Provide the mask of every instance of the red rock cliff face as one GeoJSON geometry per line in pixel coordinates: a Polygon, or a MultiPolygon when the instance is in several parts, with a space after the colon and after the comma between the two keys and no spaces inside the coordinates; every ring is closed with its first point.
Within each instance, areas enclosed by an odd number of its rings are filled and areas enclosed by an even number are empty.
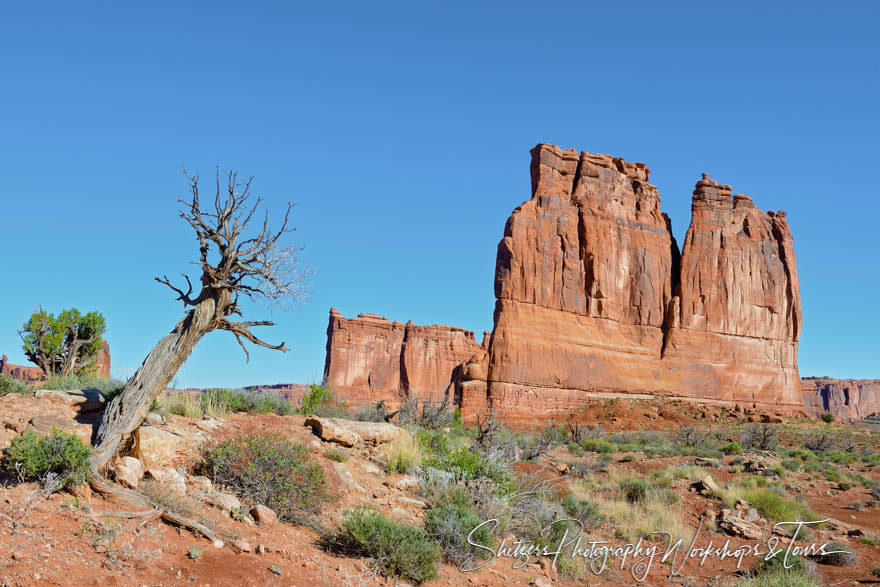
{"type": "Polygon", "coordinates": [[[856,420],[872,416],[880,415],[880,380],[842,380],[825,377],[805,377],[802,381],[803,400],[805,408],[810,415],[818,416],[826,412],[833,414],[838,420],[856,420]]]}
{"type": "Polygon", "coordinates": [[[390,405],[398,404],[402,394],[410,394],[427,399],[438,400],[453,393],[465,361],[483,348],[475,342],[474,333],[460,328],[442,325],[419,326],[412,323],[393,322],[374,314],[360,314],[357,318],[347,319],[331,308],[325,367],[325,376],[331,389],[354,404],[383,400],[390,405]]]}
{"type": "Polygon", "coordinates": [[[648,182],[650,170],[640,163],[543,144],[532,150],[532,198],[516,209],[508,221],[497,256],[495,326],[488,352],[487,401],[496,412],[509,418],[557,414],[585,404],[589,399],[615,393],[666,395],[796,410],[802,406],[796,364],[800,319],[799,293],[790,233],[783,214],[761,213],[746,196],[732,196],[730,188],[703,177],[693,194],[693,219],[680,256],[667,218],[661,211],[658,190],[648,182]]]}

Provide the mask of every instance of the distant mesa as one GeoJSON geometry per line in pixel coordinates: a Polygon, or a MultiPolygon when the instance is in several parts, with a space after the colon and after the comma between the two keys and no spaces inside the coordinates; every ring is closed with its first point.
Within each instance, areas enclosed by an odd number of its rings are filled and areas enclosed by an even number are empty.
{"type": "Polygon", "coordinates": [[[531,151],[532,198],[515,209],[506,224],[496,259],[494,329],[479,346],[468,332],[450,326],[419,327],[364,313],[350,320],[331,309],[325,373],[332,388],[355,401],[373,401],[401,393],[434,396],[452,394],[465,416],[491,408],[507,420],[540,418],[570,412],[597,398],[658,396],[792,413],[805,411],[796,359],[801,326],[801,307],[793,243],[784,213],[761,212],[749,197],[702,174],[692,194],[692,220],[681,249],[672,235],[670,219],[662,212],[657,188],[649,182],[650,168],[619,158],[540,144],[531,151]]]}

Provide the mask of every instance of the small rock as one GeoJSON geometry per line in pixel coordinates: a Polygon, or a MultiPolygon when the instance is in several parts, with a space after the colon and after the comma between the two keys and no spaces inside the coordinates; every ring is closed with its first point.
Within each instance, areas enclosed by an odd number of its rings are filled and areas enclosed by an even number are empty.
{"type": "Polygon", "coordinates": [[[145,419],[145,423],[151,426],[161,426],[164,422],[164,418],[159,414],[154,412],[149,412],[145,419]]]}
{"type": "Polygon", "coordinates": [[[537,577],[529,584],[538,587],[551,587],[551,581],[545,577],[537,577]]]}
{"type": "Polygon", "coordinates": [[[120,459],[115,468],[115,477],[118,482],[125,487],[132,489],[137,489],[140,481],[144,475],[144,467],[139,459],[129,456],[125,456],[120,459]]]}
{"type": "Polygon", "coordinates": [[[234,495],[214,490],[207,492],[199,493],[198,497],[210,505],[212,505],[226,512],[231,512],[237,509],[241,509],[242,505],[239,499],[234,495]]]}
{"type": "Polygon", "coordinates": [[[264,505],[257,505],[252,507],[249,513],[258,524],[266,526],[273,526],[277,520],[277,516],[273,510],[264,505]]]}
{"type": "Polygon", "coordinates": [[[720,488],[714,480],[711,475],[707,475],[706,477],[699,481],[697,481],[695,485],[697,490],[702,494],[706,495],[720,491],[720,488]]]}
{"type": "Polygon", "coordinates": [[[570,469],[569,465],[565,463],[556,463],[555,468],[560,474],[564,475],[568,473],[569,473],[570,469]]]}
{"type": "Polygon", "coordinates": [[[207,493],[213,490],[213,482],[208,478],[204,476],[193,476],[189,478],[189,485],[193,490],[207,493]]]}
{"type": "Polygon", "coordinates": [[[401,478],[394,483],[394,487],[401,490],[411,490],[419,487],[419,482],[416,478],[406,475],[401,478]]]}
{"type": "Polygon", "coordinates": [[[259,554],[265,554],[269,552],[269,547],[264,544],[258,544],[256,548],[256,552],[259,554]]]}
{"type": "Polygon", "coordinates": [[[232,547],[236,550],[240,552],[249,553],[253,550],[250,544],[246,540],[242,539],[235,539],[230,542],[232,547]]]}

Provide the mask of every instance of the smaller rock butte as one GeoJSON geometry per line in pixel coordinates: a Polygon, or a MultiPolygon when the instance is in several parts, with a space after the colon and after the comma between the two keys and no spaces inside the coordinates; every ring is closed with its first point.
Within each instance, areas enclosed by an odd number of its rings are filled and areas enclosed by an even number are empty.
{"type": "MultiPolygon", "coordinates": [[[[24,366],[9,363],[7,355],[3,355],[0,359],[0,375],[6,375],[25,382],[26,383],[33,383],[41,381],[46,378],[42,369],[35,366],[24,366]]],[[[95,362],[95,372],[98,376],[105,377],[110,377],[110,349],[108,341],[104,340],[102,348],[97,350],[95,362]]]]}
{"type": "Polygon", "coordinates": [[[328,328],[327,351],[324,375],[332,390],[354,405],[383,401],[390,407],[398,406],[405,395],[438,401],[445,397],[452,398],[465,365],[470,358],[484,355],[489,333],[484,333],[483,346],[477,343],[473,332],[460,328],[443,325],[420,326],[412,323],[393,322],[376,314],[363,313],[354,318],[344,318],[335,308],[331,308],[328,328]]]}
{"type": "Polygon", "coordinates": [[[810,416],[817,416],[827,412],[833,414],[837,420],[857,420],[872,416],[880,415],[880,380],[844,380],[825,377],[803,377],[802,382],[803,399],[805,408],[810,416]]]}

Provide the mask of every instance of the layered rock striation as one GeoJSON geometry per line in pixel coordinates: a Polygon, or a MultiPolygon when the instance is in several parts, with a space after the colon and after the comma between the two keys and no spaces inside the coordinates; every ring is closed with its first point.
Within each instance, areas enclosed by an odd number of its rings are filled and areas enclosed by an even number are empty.
{"type": "Polygon", "coordinates": [[[762,213],[746,195],[733,195],[730,187],[703,176],[693,192],[692,219],[681,254],[671,231],[669,218],[661,211],[658,189],[648,182],[650,170],[643,164],[540,143],[532,152],[532,198],[516,209],[508,221],[497,253],[495,326],[489,348],[487,402],[496,412],[510,416],[561,413],[608,394],[650,394],[795,410],[802,408],[796,359],[800,324],[799,290],[791,235],[783,213],[762,213]]]}
{"type": "Polygon", "coordinates": [[[328,384],[333,391],[355,404],[380,401],[395,405],[405,396],[409,395],[438,401],[447,396],[452,399],[465,362],[474,355],[486,351],[475,340],[474,333],[460,328],[443,325],[420,326],[412,323],[393,322],[375,314],[359,314],[356,318],[346,319],[336,309],[331,309],[328,330],[327,350],[324,374],[328,384]]]}
{"type": "Polygon", "coordinates": [[[802,381],[803,400],[806,411],[813,416],[818,416],[824,413],[830,413],[840,420],[856,420],[880,415],[880,380],[844,380],[825,377],[804,377],[802,381]]]}

